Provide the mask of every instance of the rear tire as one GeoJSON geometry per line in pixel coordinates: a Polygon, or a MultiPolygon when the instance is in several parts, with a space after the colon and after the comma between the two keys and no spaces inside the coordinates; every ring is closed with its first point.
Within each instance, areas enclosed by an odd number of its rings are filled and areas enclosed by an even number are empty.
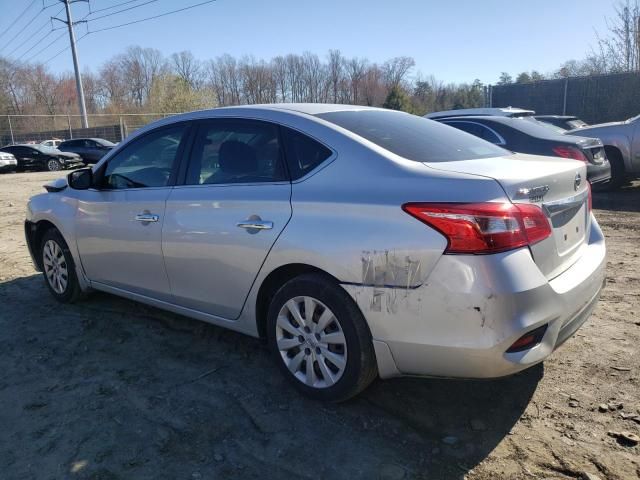
{"type": "Polygon", "coordinates": [[[43,236],[40,246],[40,257],[44,280],[50,292],[56,300],[62,303],[73,303],[81,297],[81,291],[75,270],[75,265],[70,251],[64,239],[57,229],[51,227],[43,236]]]}
{"type": "Polygon", "coordinates": [[[377,377],[377,365],[370,332],[364,317],[351,297],[332,279],[325,275],[315,273],[301,275],[285,283],[277,292],[270,303],[267,319],[267,332],[269,347],[280,369],[299,391],[313,399],[331,402],[342,402],[360,393],[377,377]]]}

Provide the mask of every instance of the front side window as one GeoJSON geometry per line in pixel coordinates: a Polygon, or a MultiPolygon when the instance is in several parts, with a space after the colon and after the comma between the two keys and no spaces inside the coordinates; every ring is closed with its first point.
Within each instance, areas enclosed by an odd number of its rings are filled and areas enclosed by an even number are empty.
{"type": "Polygon", "coordinates": [[[413,115],[389,110],[347,110],[316,114],[321,118],[348,130],[401,157],[420,162],[441,162],[478,159],[512,155],[510,152],[483,140],[437,122],[413,115]]]}
{"type": "Polygon", "coordinates": [[[273,182],[286,180],[277,126],[266,122],[250,120],[220,119],[201,123],[190,157],[185,183],[189,185],[218,184],[251,183],[273,182]]]}
{"type": "Polygon", "coordinates": [[[167,186],[177,158],[177,153],[186,129],[185,124],[161,129],[146,135],[128,145],[111,159],[106,166],[102,180],[102,188],[111,189],[120,189],[154,187],[160,187],[167,186]]]}

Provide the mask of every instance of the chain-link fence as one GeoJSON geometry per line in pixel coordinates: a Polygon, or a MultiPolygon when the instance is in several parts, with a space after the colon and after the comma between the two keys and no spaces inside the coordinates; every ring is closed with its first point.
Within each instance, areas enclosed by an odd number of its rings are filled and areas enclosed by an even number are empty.
{"type": "Polygon", "coordinates": [[[0,116],[0,146],[11,144],[26,143],[39,143],[46,140],[57,139],[63,140],[75,138],[102,138],[118,143],[131,133],[151,122],[175,114],[171,113],[160,114],[154,113],[146,114],[88,114],[89,128],[82,128],[80,115],[6,115],[0,116]]]}
{"type": "Polygon", "coordinates": [[[620,74],[602,75],[542,81],[530,83],[493,86],[490,93],[491,105],[497,107],[512,106],[535,110],[538,114],[575,115],[589,123],[597,123],[622,120],[640,114],[640,73],[622,73],[620,74]]]}

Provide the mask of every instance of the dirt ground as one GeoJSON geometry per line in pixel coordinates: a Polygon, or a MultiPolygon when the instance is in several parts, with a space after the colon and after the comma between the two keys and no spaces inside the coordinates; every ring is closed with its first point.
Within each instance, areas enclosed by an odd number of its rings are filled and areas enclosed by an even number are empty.
{"type": "Polygon", "coordinates": [[[58,304],[50,296],[40,275],[33,270],[23,236],[24,211],[28,197],[42,190],[41,185],[59,173],[0,174],[0,479],[90,478],[95,479],[243,479],[247,478],[418,479],[575,478],[640,479],[640,446],[627,446],[609,433],[626,431],[640,435],[640,424],[629,416],[640,413],[640,181],[618,193],[597,195],[593,204],[608,241],[608,283],[596,312],[583,328],[544,364],[512,377],[489,381],[406,379],[375,382],[363,395],[342,405],[322,405],[301,397],[284,380],[258,340],[98,292],[72,307],[58,304]],[[601,404],[608,404],[612,410],[600,411],[601,404]]]}

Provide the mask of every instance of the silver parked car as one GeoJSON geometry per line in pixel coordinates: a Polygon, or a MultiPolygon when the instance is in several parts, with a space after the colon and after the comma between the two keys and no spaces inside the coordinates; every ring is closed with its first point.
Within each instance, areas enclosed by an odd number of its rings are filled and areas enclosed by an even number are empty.
{"type": "Polygon", "coordinates": [[[627,181],[636,178],[640,178],[640,114],[625,121],[590,125],[565,132],[569,135],[599,138],[604,144],[607,157],[611,165],[611,179],[609,183],[609,189],[616,189],[627,181]]]}
{"type": "Polygon", "coordinates": [[[267,340],[281,371],[303,392],[321,400],[342,401],[362,391],[373,379],[409,375],[487,378],[512,374],[544,360],[582,325],[596,304],[604,279],[605,241],[592,212],[584,162],[512,153],[455,128],[405,113],[373,108],[318,104],[287,104],[223,108],[166,118],[136,132],[92,168],[75,171],[29,201],[25,231],[30,251],[54,298],[68,303],[89,289],[106,291],[267,340]]]}

